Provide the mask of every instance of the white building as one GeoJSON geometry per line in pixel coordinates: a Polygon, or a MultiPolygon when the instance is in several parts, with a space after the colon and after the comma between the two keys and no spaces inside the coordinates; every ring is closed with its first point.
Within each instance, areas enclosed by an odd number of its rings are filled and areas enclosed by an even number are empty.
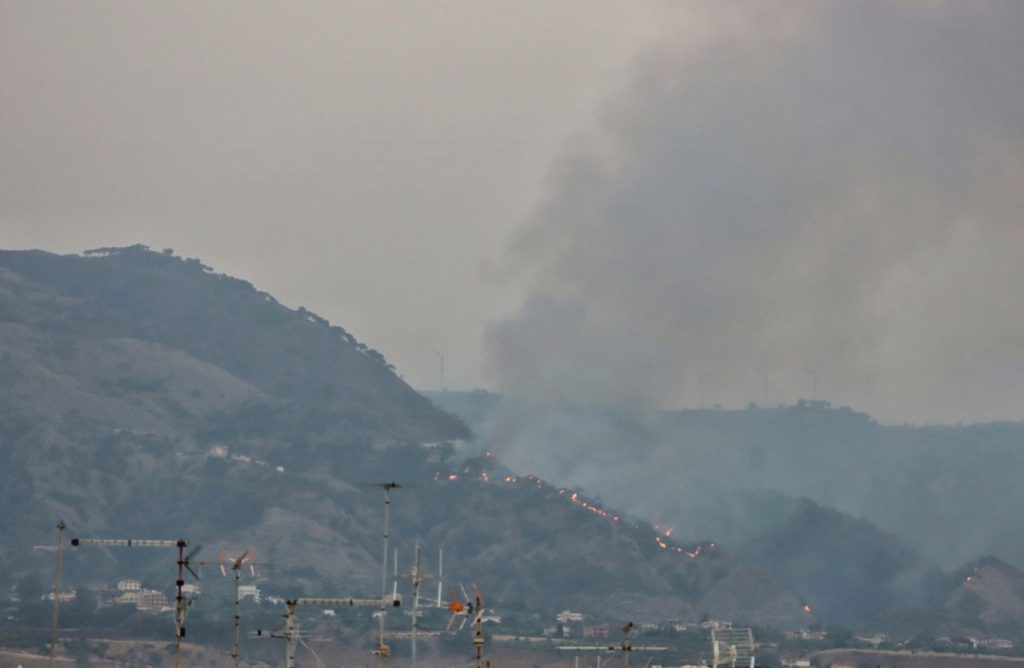
{"type": "Polygon", "coordinates": [[[256,585],[240,585],[238,588],[238,595],[240,600],[247,598],[252,598],[256,604],[261,603],[261,592],[256,585]]]}
{"type": "Polygon", "coordinates": [[[581,613],[564,610],[556,615],[556,620],[562,624],[567,624],[572,622],[581,623],[583,620],[583,614],[581,613]]]}
{"type": "Polygon", "coordinates": [[[137,592],[142,590],[141,582],[137,580],[129,579],[121,580],[117,583],[117,590],[120,592],[128,592],[130,591],[137,592]]]}

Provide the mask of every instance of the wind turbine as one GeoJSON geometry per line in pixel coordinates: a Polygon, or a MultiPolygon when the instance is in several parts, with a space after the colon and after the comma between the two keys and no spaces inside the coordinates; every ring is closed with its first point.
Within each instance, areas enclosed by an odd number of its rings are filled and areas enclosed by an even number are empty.
{"type": "Polygon", "coordinates": [[[433,348],[431,349],[439,360],[440,372],[441,384],[441,388],[443,392],[447,391],[445,380],[445,366],[446,356],[437,350],[433,348]]]}
{"type": "Polygon", "coordinates": [[[71,542],[72,546],[132,547],[178,548],[176,588],[175,641],[175,668],[181,668],[181,641],[186,632],[184,624],[186,612],[191,603],[186,601],[183,591],[183,587],[185,583],[184,574],[186,570],[198,581],[200,576],[191,568],[191,560],[198,553],[202,546],[197,544],[187,555],[184,550],[188,547],[188,543],[185,539],[171,540],[125,539],[85,539],[73,538],[71,542]]]}

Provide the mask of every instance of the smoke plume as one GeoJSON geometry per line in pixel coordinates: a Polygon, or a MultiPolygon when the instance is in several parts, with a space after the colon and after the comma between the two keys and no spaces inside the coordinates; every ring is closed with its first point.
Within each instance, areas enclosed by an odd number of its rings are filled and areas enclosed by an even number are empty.
{"type": "Polygon", "coordinates": [[[553,169],[549,193],[523,227],[508,255],[508,271],[530,283],[529,297],[519,314],[492,327],[486,340],[501,391],[524,400],[628,408],[791,403],[811,395],[849,405],[889,422],[981,420],[1024,417],[1024,273],[1019,269],[1024,245],[1024,40],[1024,6],[1015,2],[744,3],[728,6],[712,1],[700,12],[707,25],[704,37],[669,40],[638,62],[633,81],[609,105],[601,133],[573,147],[553,169]]]}

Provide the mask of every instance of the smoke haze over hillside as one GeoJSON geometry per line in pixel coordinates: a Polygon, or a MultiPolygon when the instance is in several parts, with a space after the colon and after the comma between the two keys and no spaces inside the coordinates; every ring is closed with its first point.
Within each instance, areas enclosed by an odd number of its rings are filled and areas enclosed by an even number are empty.
{"type": "Polygon", "coordinates": [[[708,4],[706,38],[669,41],[638,64],[633,81],[608,107],[602,132],[568,152],[554,170],[547,198],[528,220],[506,260],[510,275],[529,281],[531,295],[521,313],[491,327],[488,343],[499,387],[509,394],[543,401],[566,400],[599,406],[662,405],[777,403],[812,396],[816,372],[819,397],[856,407],[889,422],[1024,418],[1024,339],[1021,322],[1024,191],[1019,187],[1024,171],[1024,8],[1018,3],[811,3],[708,4]]]}

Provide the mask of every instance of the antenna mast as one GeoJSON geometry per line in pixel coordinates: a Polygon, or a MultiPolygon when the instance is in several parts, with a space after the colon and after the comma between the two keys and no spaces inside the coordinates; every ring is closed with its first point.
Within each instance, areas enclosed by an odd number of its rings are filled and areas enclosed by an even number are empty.
{"type": "Polygon", "coordinates": [[[442,608],[442,595],[443,573],[443,548],[439,548],[438,567],[438,578],[437,591],[436,608],[442,608]]]}
{"type": "Polygon", "coordinates": [[[415,668],[417,664],[418,615],[419,613],[419,594],[420,584],[424,578],[423,577],[420,570],[420,545],[416,543],[413,569],[411,575],[411,580],[413,588],[412,619],[411,654],[412,666],[415,668]]]}
{"type": "MultiPolygon", "coordinates": [[[[251,572],[255,575],[255,569],[250,549],[246,549],[241,555],[231,560],[234,577],[234,617],[235,633],[233,650],[231,655],[234,662],[235,668],[239,668],[240,664],[240,599],[239,595],[240,583],[240,575],[242,566],[248,558],[251,572]]],[[[226,576],[225,563],[225,551],[222,547],[220,562],[220,566],[222,575],[226,576]]]]}
{"type": "Polygon", "coordinates": [[[390,647],[384,642],[385,636],[385,625],[387,590],[388,555],[391,490],[401,488],[402,484],[395,482],[389,482],[376,485],[384,489],[384,521],[382,567],[382,584],[379,615],[379,634],[378,645],[375,653],[378,657],[378,663],[385,664],[390,654],[390,647]]]}
{"type": "Polygon", "coordinates": [[[175,668],[181,668],[181,643],[185,633],[184,621],[188,606],[192,603],[186,601],[183,591],[184,582],[184,571],[186,570],[198,581],[199,577],[191,567],[191,560],[201,548],[199,544],[186,555],[184,549],[189,546],[185,539],[171,540],[124,539],[83,539],[73,538],[71,542],[72,546],[135,547],[178,548],[177,568],[176,591],[175,640],[175,668]]]}
{"type": "MultiPolygon", "coordinates": [[[[298,622],[296,615],[296,607],[302,605],[329,607],[355,607],[359,606],[372,607],[387,607],[388,600],[348,598],[296,598],[286,600],[286,606],[287,610],[285,631],[268,633],[269,637],[284,638],[286,642],[286,668],[295,668],[295,655],[298,643],[301,641],[298,622]]],[[[391,601],[392,607],[397,607],[401,604],[397,598],[391,601]]],[[[264,631],[257,629],[256,634],[260,636],[264,635],[264,631]]]]}
{"type": "Polygon", "coordinates": [[[63,562],[63,539],[66,526],[65,522],[61,518],[57,525],[59,531],[57,547],[56,567],[54,595],[50,650],[49,667],[53,668],[55,664],[56,649],[58,640],[59,611],[61,596],[62,560],[63,562]]]}

